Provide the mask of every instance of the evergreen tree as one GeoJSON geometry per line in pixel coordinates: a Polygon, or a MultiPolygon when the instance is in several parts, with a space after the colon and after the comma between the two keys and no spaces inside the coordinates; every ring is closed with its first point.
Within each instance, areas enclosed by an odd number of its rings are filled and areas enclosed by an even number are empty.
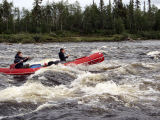
{"type": "Polygon", "coordinates": [[[28,32],[26,33],[31,32],[33,31],[30,29],[32,29],[30,25],[31,25],[31,14],[27,9],[23,8],[22,11],[22,19],[21,20],[23,24],[22,28],[23,26],[22,30],[23,28],[23,32],[28,32]]]}
{"type": "Polygon", "coordinates": [[[107,30],[111,32],[111,33],[107,33],[110,34],[114,32],[112,32],[113,30],[114,27],[113,22],[113,18],[112,9],[111,0],[109,0],[109,5],[108,3],[107,8],[106,13],[107,11],[106,18],[106,29],[109,29],[107,30]]]}
{"type": "Polygon", "coordinates": [[[68,15],[67,20],[66,26],[69,26],[67,28],[69,29],[67,30],[76,31],[81,31],[82,27],[82,13],[80,5],[78,1],[76,1],[75,4],[70,5],[69,10],[69,17],[68,15]]]}
{"type": "Polygon", "coordinates": [[[130,0],[130,2],[128,6],[128,21],[127,28],[128,28],[130,32],[134,32],[135,30],[134,16],[134,1],[132,0],[130,0]]]}
{"type": "Polygon", "coordinates": [[[2,19],[3,15],[3,7],[1,3],[0,6],[0,27],[1,25],[0,29],[0,33],[4,32],[3,31],[3,26],[2,21],[3,23],[3,17],[2,19]]]}
{"type": "Polygon", "coordinates": [[[100,24],[101,29],[104,29],[105,25],[106,13],[105,6],[104,5],[104,1],[102,0],[100,0],[100,4],[99,8],[100,12],[100,16],[101,26],[100,24]]]}
{"type": "Polygon", "coordinates": [[[21,28],[20,21],[20,12],[19,8],[14,8],[14,33],[22,31],[21,30],[21,29],[20,26],[21,28]]]}
{"type": "Polygon", "coordinates": [[[99,10],[96,4],[94,4],[92,5],[87,7],[84,12],[83,27],[86,33],[88,32],[95,33],[96,31],[96,30],[100,28],[100,19],[99,21],[100,14],[99,10]]]}
{"type": "Polygon", "coordinates": [[[155,5],[151,5],[151,0],[148,0],[148,4],[149,8],[147,12],[146,7],[146,3],[144,0],[144,7],[141,11],[141,5],[140,0],[130,0],[129,4],[124,4],[122,0],[114,0],[112,5],[110,0],[109,0],[109,4],[105,5],[104,0],[100,0],[100,4],[98,6],[93,0],[93,4],[86,7],[83,10],[78,2],[71,4],[66,1],[55,2],[49,3],[49,1],[46,5],[42,5],[42,0],[34,0],[33,6],[33,10],[28,10],[24,8],[21,10],[13,6],[12,1],[11,3],[6,0],[3,0],[0,4],[0,34],[5,33],[18,33],[22,32],[37,33],[50,33],[54,32],[59,33],[63,33],[57,31],[71,31],[89,34],[92,33],[104,33],[108,35],[116,33],[120,34],[126,31],[132,33],[138,33],[142,31],[155,31],[153,30],[160,31],[160,11],[155,5]]]}
{"type": "Polygon", "coordinates": [[[158,10],[158,12],[156,14],[155,23],[154,28],[155,26],[155,30],[160,31],[160,10],[158,10]]]}
{"type": "Polygon", "coordinates": [[[114,25],[115,23],[115,32],[118,34],[123,33],[125,28],[124,29],[124,24],[122,19],[120,18],[118,18],[116,19],[114,25]]]}
{"type": "Polygon", "coordinates": [[[138,0],[136,0],[136,9],[140,9],[140,1],[138,0]]]}
{"type": "Polygon", "coordinates": [[[42,0],[34,0],[34,2],[32,12],[32,20],[33,30],[32,28],[33,32],[39,32],[37,33],[41,32],[40,26],[41,24],[41,20],[42,14],[41,16],[42,12],[41,14],[41,8],[40,4],[42,3],[42,0]]]}
{"type": "Polygon", "coordinates": [[[148,0],[149,12],[151,12],[151,0],[148,0]]]}
{"type": "Polygon", "coordinates": [[[144,14],[146,11],[146,4],[144,0],[144,4],[143,8],[144,14]]]}
{"type": "Polygon", "coordinates": [[[3,0],[2,8],[2,12],[3,24],[7,25],[3,27],[5,28],[3,28],[6,33],[10,33],[14,30],[12,29],[13,23],[13,19],[12,10],[13,4],[8,2],[7,0],[3,0]]]}

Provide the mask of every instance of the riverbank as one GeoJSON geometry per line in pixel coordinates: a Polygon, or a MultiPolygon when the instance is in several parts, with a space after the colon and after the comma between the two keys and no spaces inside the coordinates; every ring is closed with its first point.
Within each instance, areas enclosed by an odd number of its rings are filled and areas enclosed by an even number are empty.
{"type": "Polygon", "coordinates": [[[30,34],[26,33],[16,34],[0,34],[0,42],[3,43],[39,43],[56,42],[112,42],[134,40],[139,40],[156,39],[160,39],[160,32],[141,32],[137,34],[122,33],[124,34],[105,35],[100,35],[96,34],[92,35],[84,35],[65,33],[57,34],[53,33],[47,34],[30,34]]]}

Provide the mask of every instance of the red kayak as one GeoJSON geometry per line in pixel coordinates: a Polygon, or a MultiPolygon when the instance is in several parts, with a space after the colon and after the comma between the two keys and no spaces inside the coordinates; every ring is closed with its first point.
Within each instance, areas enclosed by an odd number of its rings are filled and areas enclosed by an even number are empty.
{"type": "MultiPolygon", "coordinates": [[[[90,65],[100,63],[104,61],[104,55],[101,53],[95,53],[89,56],[87,56],[80,58],[79,58],[75,60],[70,62],[64,63],[65,66],[76,65],[82,64],[85,65],[90,65]]],[[[34,68],[18,69],[2,68],[0,68],[0,73],[10,75],[28,75],[33,74],[37,71],[42,68],[45,68],[43,67],[37,67],[39,68],[34,68]]]]}

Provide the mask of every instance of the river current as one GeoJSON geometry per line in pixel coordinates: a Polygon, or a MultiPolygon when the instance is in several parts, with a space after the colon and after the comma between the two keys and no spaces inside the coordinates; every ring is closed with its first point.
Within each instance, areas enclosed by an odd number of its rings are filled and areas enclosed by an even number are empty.
{"type": "Polygon", "coordinates": [[[88,66],[79,65],[70,67],[61,65],[54,65],[47,68],[44,68],[29,76],[9,76],[0,74],[0,120],[160,120],[160,41],[156,40],[155,41],[147,40],[149,41],[115,42],[96,42],[90,43],[86,42],[78,43],[58,43],[36,44],[0,44],[0,67],[7,67],[13,62],[15,54],[18,50],[22,51],[24,55],[33,57],[35,58],[28,62],[30,64],[39,63],[43,64],[46,62],[58,59],[58,53],[60,48],[65,48],[70,55],[69,61],[81,57],[98,52],[102,52],[105,57],[105,61],[99,64],[88,66]]]}

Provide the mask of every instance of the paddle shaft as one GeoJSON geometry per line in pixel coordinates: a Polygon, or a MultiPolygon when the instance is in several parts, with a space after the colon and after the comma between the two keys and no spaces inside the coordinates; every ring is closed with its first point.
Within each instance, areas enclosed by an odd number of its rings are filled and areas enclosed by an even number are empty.
{"type": "Polygon", "coordinates": [[[28,59],[28,57],[25,59],[20,61],[20,62],[10,65],[10,68],[15,68],[16,65],[28,59]]]}

